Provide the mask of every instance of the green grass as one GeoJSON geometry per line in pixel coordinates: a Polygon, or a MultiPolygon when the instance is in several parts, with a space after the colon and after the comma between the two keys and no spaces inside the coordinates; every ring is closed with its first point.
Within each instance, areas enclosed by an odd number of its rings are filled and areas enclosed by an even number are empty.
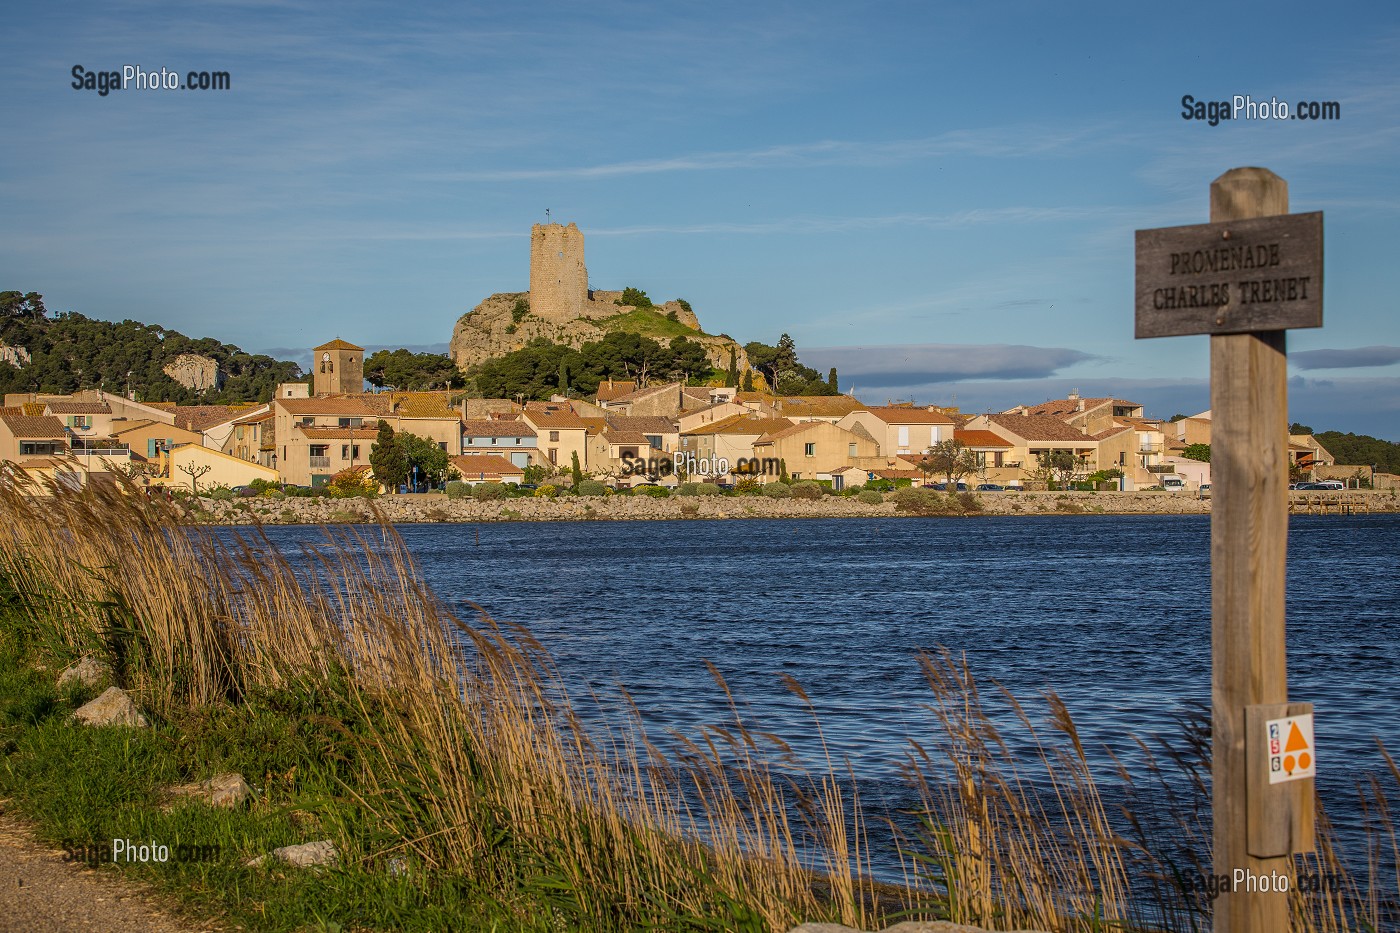
{"type": "Polygon", "coordinates": [[[598,321],[598,326],[607,332],[615,331],[628,332],[654,338],[672,338],[678,336],[696,337],[704,335],[702,331],[695,330],[677,321],[672,321],[665,315],[652,310],[637,309],[598,321]]]}
{"type": "Polygon", "coordinates": [[[71,712],[93,695],[91,690],[56,691],[54,671],[37,671],[8,623],[0,623],[6,631],[0,645],[0,793],[11,809],[33,821],[42,840],[86,861],[111,853],[112,839],[193,848],[203,856],[181,862],[101,864],[97,870],[126,876],[173,895],[193,915],[223,918],[252,930],[441,929],[552,930],[552,916],[541,910],[523,919],[465,880],[417,871],[410,860],[399,875],[388,870],[388,860],[364,856],[380,847],[353,796],[357,743],[355,712],[335,701],[336,692],[302,685],[259,693],[238,706],[209,707],[144,730],[79,727],[68,721],[71,712]],[[191,800],[169,807],[163,788],[230,770],[241,772],[258,793],[253,805],[239,810],[215,809],[191,800]],[[345,857],[331,869],[249,868],[244,863],[279,846],[330,837],[336,839],[345,857]]]}

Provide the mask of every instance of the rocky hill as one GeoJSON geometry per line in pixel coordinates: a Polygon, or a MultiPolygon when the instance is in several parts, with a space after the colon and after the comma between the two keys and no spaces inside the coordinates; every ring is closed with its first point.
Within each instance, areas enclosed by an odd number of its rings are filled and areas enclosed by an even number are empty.
{"type": "Polygon", "coordinates": [[[631,288],[625,292],[595,290],[590,286],[584,258],[584,234],[573,224],[534,224],[531,234],[529,293],[498,293],[489,297],[455,323],[449,353],[463,371],[520,349],[539,336],[576,349],[613,331],[633,332],[665,344],[680,335],[703,346],[711,365],[720,370],[728,369],[732,352],[742,373],[750,367],[744,349],[728,336],[705,334],[688,303],[677,300],[655,305],[641,292],[631,288]]]}
{"type": "Polygon", "coordinates": [[[578,348],[613,331],[634,332],[666,343],[680,335],[703,345],[713,367],[727,370],[732,349],[741,372],[750,367],[743,347],[727,335],[712,335],[704,333],[694,312],[676,300],[646,308],[619,304],[621,291],[592,291],[579,316],[565,321],[541,316],[530,310],[530,293],[500,293],[490,296],[456,322],[448,351],[457,365],[464,370],[519,349],[540,336],[552,342],[578,348]]]}

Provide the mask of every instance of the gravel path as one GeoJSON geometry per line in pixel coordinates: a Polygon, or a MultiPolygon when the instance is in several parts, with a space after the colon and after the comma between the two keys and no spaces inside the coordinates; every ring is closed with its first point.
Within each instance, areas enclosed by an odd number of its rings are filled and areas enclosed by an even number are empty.
{"type": "Polygon", "coordinates": [[[164,909],[158,898],[108,872],[92,870],[63,860],[63,853],[39,844],[21,821],[0,811],[0,933],[64,933],[68,931],[118,931],[122,933],[193,933],[217,930],[217,926],[178,919],[172,910],[164,909]]]}

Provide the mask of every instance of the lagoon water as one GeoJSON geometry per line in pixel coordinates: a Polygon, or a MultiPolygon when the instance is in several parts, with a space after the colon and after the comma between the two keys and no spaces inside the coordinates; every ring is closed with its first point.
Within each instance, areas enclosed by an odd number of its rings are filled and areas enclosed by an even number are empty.
{"type": "MultiPolygon", "coordinates": [[[[811,697],[832,755],[849,758],[865,799],[896,807],[913,803],[898,773],[909,739],[931,736],[930,694],[916,656],[945,648],[965,660],[990,697],[994,679],[1040,714],[1039,691],[1055,691],[1065,700],[1107,782],[1112,776],[1104,748],[1133,765],[1140,761],[1132,735],[1177,735],[1173,716],[1210,700],[1209,518],[1200,516],[1038,516],[961,519],[876,519],[533,523],[401,526],[399,530],[433,590],[470,619],[474,602],[499,620],[524,624],[552,651],[572,693],[599,692],[604,709],[617,685],[633,696],[653,734],[726,722],[729,704],[704,664],[708,660],[725,676],[751,728],[775,731],[813,763],[822,753],[809,713],[779,677],[794,677],[811,697]]],[[[1400,753],[1400,515],[1296,516],[1290,526],[1288,580],[1289,695],[1315,703],[1320,790],[1344,826],[1354,779],[1385,770],[1375,739],[1400,753]]],[[[275,527],[268,535],[282,547],[321,536],[314,529],[275,527]]]]}

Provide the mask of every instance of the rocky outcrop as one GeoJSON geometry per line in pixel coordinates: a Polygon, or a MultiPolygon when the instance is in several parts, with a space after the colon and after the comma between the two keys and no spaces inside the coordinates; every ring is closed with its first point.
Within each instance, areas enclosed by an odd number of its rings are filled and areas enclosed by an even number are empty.
{"type": "Polygon", "coordinates": [[[176,382],[194,391],[216,390],[222,387],[225,377],[216,360],[197,354],[181,354],[163,368],[163,372],[176,382]]]}
{"type": "Polygon", "coordinates": [[[125,691],[115,686],[109,688],[98,697],[78,709],[74,714],[74,719],[81,723],[92,726],[113,726],[143,728],[148,726],[148,721],[125,691]]]}
{"type": "MultiPolygon", "coordinates": [[[[564,321],[545,318],[528,310],[529,293],[500,293],[490,296],[456,322],[448,350],[456,364],[464,370],[520,349],[533,340],[542,337],[556,343],[578,348],[585,343],[600,340],[613,328],[606,322],[637,309],[615,303],[622,292],[594,291],[591,299],[583,303],[583,312],[579,317],[564,321]]],[[[703,334],[697,316],[675,300],[653,307],[663,317],[675,312],[676,322],[693,331],[684,336],[704,346],[711,365],[720,369],[727,369],[732,349],[741,372],[750,366],[744,349],[728,336],[703,334]]],[[[659,342],[668,343],[670,338],[662,337],[659,342]]]]}

